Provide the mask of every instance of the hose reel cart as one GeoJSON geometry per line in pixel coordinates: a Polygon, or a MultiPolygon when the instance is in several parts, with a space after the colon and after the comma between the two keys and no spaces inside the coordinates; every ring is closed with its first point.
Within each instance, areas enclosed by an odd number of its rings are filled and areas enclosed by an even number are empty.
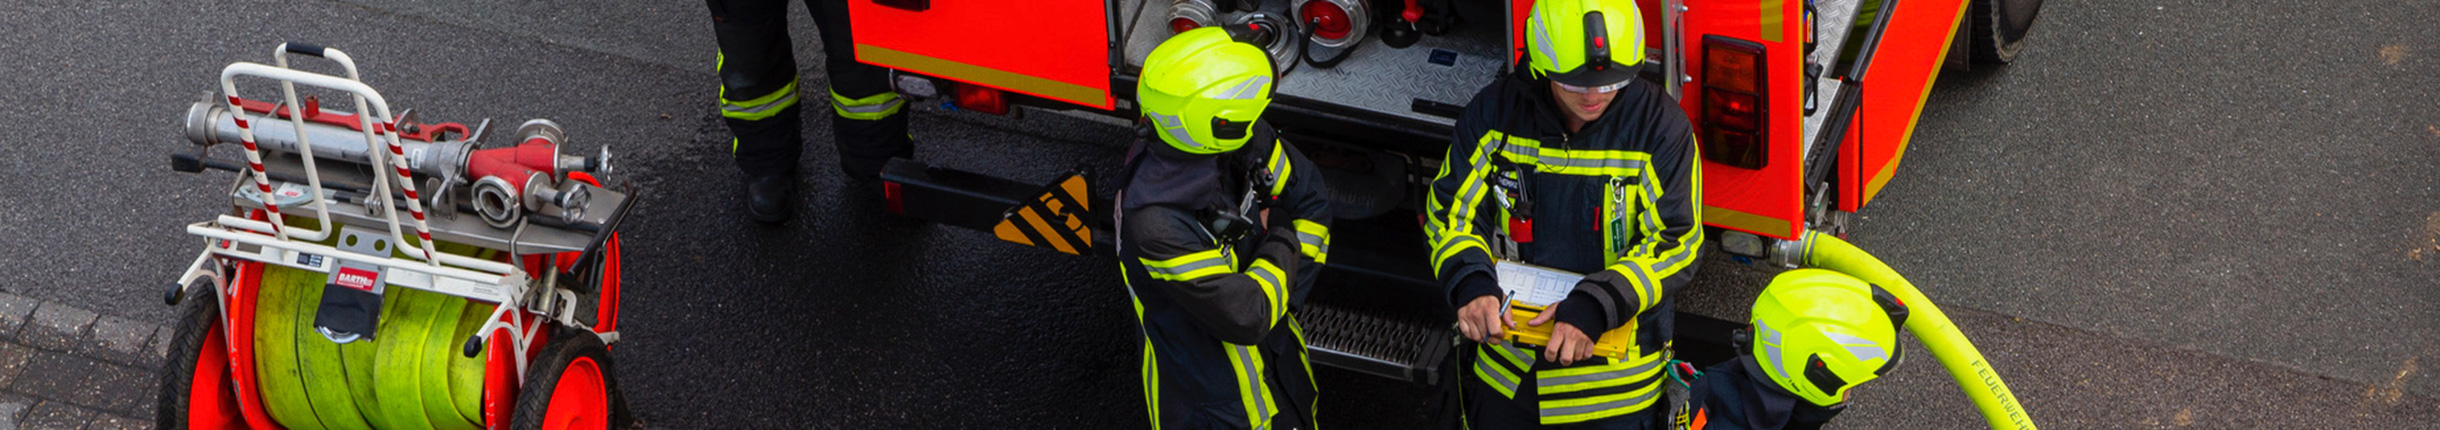
{"type": "Polygon", "coordinates": [[[186,172],[224,170],[237,173],[228,211],[184,228],[206,246],[165,294],[167,303],[183,308],[161,377],[158,428],[362,429],[367,428],[468,429],[610,428],[630,422],[607,349],[618,340],[620,253],[616,230],[639,196],[632,183],[617,190],[603,187],[611,168],[608,148],[586,157],[560,153],[567,133],[549,120],[529,120],[513,130],[507,145],[481,145],[492,124],[423,123],[412,110],[393,113],[386,98],[362,82],[352,59],[339,50],[289,42],[274,49],[274,64],[234,62],[220,72],[221,93],[192,105],[185,116],[185,137],[195,145],[172,154],[173,169],[186,172]],[[289,68],[291,54],[326,59],[345,72],[341,76],[289,68]],[[278,82],[279,100],[246,99],[234,82],[278,82]],[[340,95],[355,111],[328,110],[317,97],[299,98],[298,86],[340,95]],[[207,148],[226,143],[242,145],[243,160],[211,157],[207,148]]]}

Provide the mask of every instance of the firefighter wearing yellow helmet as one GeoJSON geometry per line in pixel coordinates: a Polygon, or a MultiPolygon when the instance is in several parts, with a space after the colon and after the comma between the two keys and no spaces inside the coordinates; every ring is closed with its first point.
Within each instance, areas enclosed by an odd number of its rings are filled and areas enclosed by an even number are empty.
{"type": "Polygon", "coordinates": [[[1265,52],[1245,41],[1274,36],[1249,26],[1206,27],[1181,33],[1159,45],[1146,59],[1137,90],[1144,136],[1133,145],[1119,186],[1118,253],[1143,336],[1142,372],[1148,413],[1155,428],[1225,429],[1312,428],[1316,390],[1292,309],[1299,307],[1328,256],[1330,215],[1320,172],[1261,118],[1276,80],[1265,52]]]}
{"type": "Polygon", "coordinates": [[[1635,78],[1645,52],[1643,21],[1631,0],[1537,0],[1522,32],[1527,48],[1521,64],[1477,93],[1462,113],[1427,202],[1426,230],[1433,249],[1430,263],[1458,312],[1459,332],[1475,342],[1463,390],[1466,420],[1473,429],[1559,428],[1643,429],[1663,427],[1665,364],[1669,362],[1676,290],[1691,281],[1702,242],[1700,166],[1692,125],[1658,84],[1635,78]],[[1586,275],[1566,296],[1529,321],[1515,321],[1503,308],[1503,291],[1493,268],[1504,260],[1586,275]],[[1622,330],[1633,337],[1622,360],[1593,355],[1594,340],[1622,330]],[[1501,340],[1520,323],[1552,330],[1546,346],[1514,345],[1501,340]]]}
{"type": "Polygon", "coordinates": [[[1881,288],[1840,273],[1816,269],[1799,269],[1777,275],[1753,306],[1751,332],[1741,338],[1740,358],[1710,366],[1692,384],[1690,428],[1717,430],[1768,430],[1819,428],[1842,410],[1852,388],[1886,374],[1903,356],[1896,335],[1908,316],[1906,305],[1881,288]]]}

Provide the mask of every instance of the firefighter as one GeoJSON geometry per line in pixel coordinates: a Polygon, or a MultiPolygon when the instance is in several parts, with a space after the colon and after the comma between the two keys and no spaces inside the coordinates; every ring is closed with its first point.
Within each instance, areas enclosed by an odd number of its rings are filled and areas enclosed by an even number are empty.
{"type": "Polygon", "coordinates": [[[1248,42],[1276,36],[1250,26],[1205,27],[1181,33],[1162,43],[1147,57],[1137,91],[1146,126],[1130,153],[1119,199],[1118,254],[1144,337],[1142,370],[1147,410],[1154,428],[1221,429],[1311,428],[1318,388],[1312,380],[1303,339],[1291,311],[1300,306],[1327,257],[1331,217],[1319,170],[1259,117],[1270,100],[1274,76],[1265,52],[1248,42]]]}
{"type": "MultiPolygon", "coordinates": [[[[802,146],[798,67],[788,29],[786,0],[708,0],[718,42],[717,68],[721,81],[719,96],[721,115],[734,136],[730,150],[746,178],[748,216],[755,221],[776,224],[791,218],[797,166],[802,146]]],[[[891,87],[888,70],[856,61],[845,0],[805,0],[820,34],[828,78],[833,137],[844,173],[853,181],[874,180],[889,157],[913,157],[904,100],[891,87]]]]}
{"type": "Polygon", "coordinates": [[[1631,0],[1550,0],[1535,2],[1525,30],[1528,50],[1514,72],[1496,79],[1467,103],[1429,197],[1425,224],[1433,250],[1431,264],[1458,311],[1459,331],[1476,343],[1463,391],[1465,419],[1473,429],[1544,428],[1656,429],[1661,425],[1663,364],[1668,361],[1674,312],[1671,296],[1694,276],[1695,258],[1703,241],[1699,160],[1691,125],[1672,98],[1655,84],[1634,79],[1644,57],[1642,20],[1631,0]],[[1503,309],[1504,295],[1493,266],[1504,259],[1586,275],[1570,292],[1527,323],[1537,328],[1556,323],[1547,346],[1536,348],[1502,343],[1502,336],[1517,324],[1503,309]],[[1613,330],[1632,330],[1626,358],[1619,360],[1592,356],[1593,340],[1613,330]]]}
{"type": "Polygon", "coordinates": [[[1691,383],[1691,419],[1686,421],[1691,429],[1744,430],[1817,429],[1845,409],[1845,402],[1854,387],[1882,376],[1899,362],[1903,355],[1895,335],[1909,314],[1905,305],[1882,288],[1839,273],[1815,269],[1801,269],[1777,275],[1752,308],[1752,328],[1738,334],[1740,357],[1711,366],[1691,383]]]}

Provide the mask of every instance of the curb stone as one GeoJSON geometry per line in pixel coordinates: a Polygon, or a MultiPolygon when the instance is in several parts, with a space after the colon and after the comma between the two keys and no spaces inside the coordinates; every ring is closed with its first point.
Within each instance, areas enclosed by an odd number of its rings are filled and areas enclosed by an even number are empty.
{"type": "Polygon", "coordinates": [[[19,339],[29,345],[40,349],[54,351],[72,351],[83,339],[87,329],[98,319],[99,315],[93,312],[52,302],[46,302],[36,308],[19,334],[19,339]]]}

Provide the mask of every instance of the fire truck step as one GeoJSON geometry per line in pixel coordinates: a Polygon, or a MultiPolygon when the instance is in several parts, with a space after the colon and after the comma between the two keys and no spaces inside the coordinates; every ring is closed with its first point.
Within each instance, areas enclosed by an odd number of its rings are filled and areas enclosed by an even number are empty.
{"type": "Polygon", "coordinates": [[[1455,333],[1448,328],[1416,320],[1376,316],[1321,304],[1309,304],[1297,316],[1309,347],[1312,361],[1319,364],[1426,385],[1435,383],[1455,333]]]}

